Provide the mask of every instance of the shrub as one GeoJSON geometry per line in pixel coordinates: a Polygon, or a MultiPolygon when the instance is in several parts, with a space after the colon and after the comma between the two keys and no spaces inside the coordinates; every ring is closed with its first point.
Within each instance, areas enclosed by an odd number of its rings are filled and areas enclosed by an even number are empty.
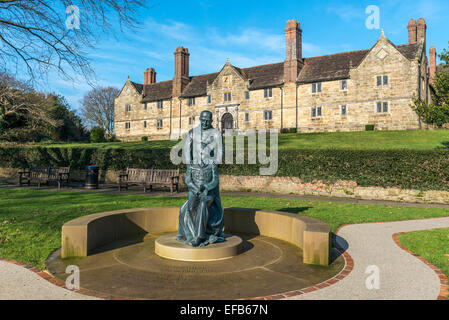
{"type": "MultiPolygon", "coordinates": [[[[340,180],[347,180],[356,181],[358,185],[365,186],[398,187],[408,189],[433,190],[449,190],[449,148],[429,150],[343,150],[339,149],[311,150],[283,149],[279,150],[278,159],[278,170],[275,176],[284,176],[297,177],[306,182],[321,180],[330,183],[340,180]]],[[[35,146],[31,147],[4,146],[0,148],[0,167],[21,168],[32,166],[69,166],[75,169],[83,169],[90,164],[96,164],[102,169],[120,170],[128,167],[170,169],[180,168],[182,173],[185,169],[185,165],[174,165],[170,160],[170,148],[153,148],[121,149],[72,147],[72,148],[35,146]]],[[[261,165],[247,164],[242,165],[234,164],[225,164],[220,166],[220,174],[258,176],[261,165]]]]}
{"type": "Polygon", "coordinates": [[[147,142],[148,141],[148,137],[147,136],[143,136],[142,138],[141,136],[141,141],[143,142],[147,142]]]}
{"type": "Polygon", "coordinates": [[[289,133],[290,132],[289,128],[283,128],[281,129],[281,133],[285,134],[283,133],[289,133]]]}
{"type": "Polygon", "coordinates": [[[98,127],[93,127],[90,134],[90,141],[93,143],[99,143],[104,142],[106,141],[105,136],[105,132],[104,128],[98,127]]]}
{"type": "Polygon", "coordinates": [[[374,131],[375,125],[373,124],[369,124],[365,125],[365,131],[374,131]]]}
{"type": "Polygon", "coordinates": [[[297,128],[290,128],[289,131],[291,133],[297,133],[297,128]]]}

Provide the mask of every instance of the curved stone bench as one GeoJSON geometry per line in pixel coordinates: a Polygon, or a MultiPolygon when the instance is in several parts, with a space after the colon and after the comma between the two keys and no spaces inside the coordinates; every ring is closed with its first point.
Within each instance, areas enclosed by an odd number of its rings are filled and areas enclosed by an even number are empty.
{"type": "MultiPolygon", "coordinates": [[[[177,232],[178,223],[179,207],[163,207],[161,208],[146,208],[130,209],[99,213],[78,218],[65,223],[62,228],[62,247],[61,258],[76,257],[86,257],[95,249],[111,242],[135,235],[147,233],[177,232]]],[[[256,234],[283,240],[302,248],[303,252],[303,263],[309,264],[328,265],[330,257],[330,227],[318,219],[306,217],[295,214],[273,211],[254,209],[229,207],[224,209],[225,232],[229,234],[235,233],[256,234]]]]}

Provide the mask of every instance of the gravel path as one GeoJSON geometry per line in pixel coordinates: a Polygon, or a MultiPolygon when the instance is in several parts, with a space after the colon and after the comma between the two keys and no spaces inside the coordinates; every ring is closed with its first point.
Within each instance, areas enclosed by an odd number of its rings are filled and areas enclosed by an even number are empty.
{"type": "Polygon", "coordinates": [[[399,232],[408,232],[427,229],[442,228],[449,228],[449,217],[441,218],[379,223],[358,224],[345,226],[339,230],[337,240],[341,246],[347,247],[349,242],[348,252],[354,260],[354,268],[348,276],[335,284],[316,291],[292,297],[287,299],[336,299],[391,300],[402,299],[409,300],[414,299],[421,300],[436,299],[440,291],[440,281],[436,273],[421,261],[400,248],[394,243],[392,235],[399,232]],[[379,289],[367,289],[365,282],[374,272],[364,273],[371,264],[377,266],[379,271],[379,289]]]}

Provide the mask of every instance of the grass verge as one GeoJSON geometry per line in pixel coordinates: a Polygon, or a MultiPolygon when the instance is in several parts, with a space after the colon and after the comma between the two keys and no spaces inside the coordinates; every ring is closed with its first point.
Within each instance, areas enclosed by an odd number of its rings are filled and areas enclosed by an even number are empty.
{"type": "Polygon", "coordinates": [[[440,229],[436,229],[410,232],[403,234],[399,234],[398,238],[402,246],[417,254],[438,268],[449,278],[449,228],[442,228],[440,229]]]}
{"type": "MultiPolygon", "coordinates": [[[[43,190],[34,190],[26,188],[2,188],[0,192],[0,257],[14,259],[41,268],[45,268],[45,260],[52,251],[60,247],[61,243],[61,228],[64,223],[77,217],[104,211],[143,207],[172,206],[179,206],[185,201],[185,197],[159,197],[148,195],[113,194],[43,190]]],[[[306,201],[302,200],[246,196],[222,196],[222,206],[230,206],[268,209],[300,214],[306,216],[317,218],[329,224],[334,233],[340,225],[368,222],[405,220],[445,216],[449,216],[449,210],[438,208],[422,208],[376,205],[355,204],[325,201],[306,201]]]]}

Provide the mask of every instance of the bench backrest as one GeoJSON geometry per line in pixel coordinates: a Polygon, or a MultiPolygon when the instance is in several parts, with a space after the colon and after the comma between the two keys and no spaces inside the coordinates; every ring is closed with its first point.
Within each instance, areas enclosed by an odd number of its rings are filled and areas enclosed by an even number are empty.
{"type": "Polygon", "coordinates": [[[127,168],[126,172],[128,176],[128,182],[142,182],[149,181],[151,177],[151,175],[152,169],[143,169],[131,168],[127,168]]]}
{"type": "Polygon", "coordinates": [[[50,175],[48,175],[50,179],[58,179],[60,173],[65,174],[69,174],[70,172],[70,167],[50,167],[49,174],[50,175]]]}
{"type": "Polygon", "coordinates": [[[179,177],[179,169],[171,170],[166,170],[154,169],[153,172],[152,178],[152,182],[159,183],[171,183],[172,181],[172,177],[179,177]]]}
{"type": "Polygon", "coordinates": [[[30,177],[32,178],[47,179],[48,177],[50,167],[30,167],[29,172],[30,170],[30,177]]]}

